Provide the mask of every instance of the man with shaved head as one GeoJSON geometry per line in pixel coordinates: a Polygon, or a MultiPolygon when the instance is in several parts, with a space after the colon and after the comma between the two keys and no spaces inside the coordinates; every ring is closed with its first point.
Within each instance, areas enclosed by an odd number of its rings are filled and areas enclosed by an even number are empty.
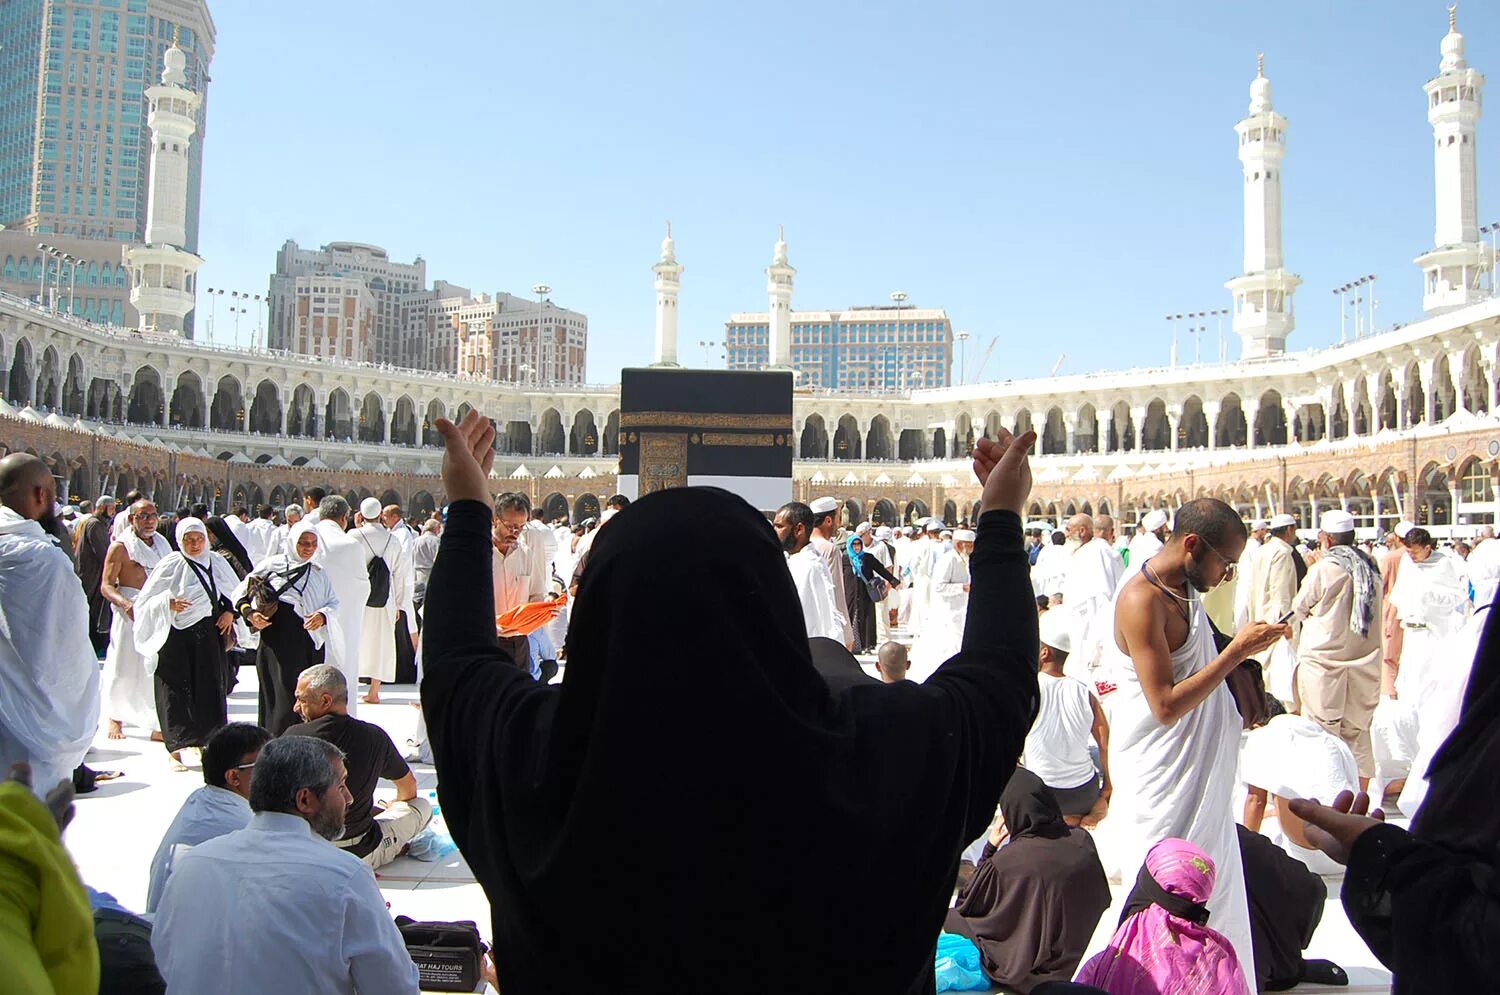
{"type": "Polygon", "coordinates": [[[1062,567],[1062,611],[1067,614],[1073,651],[1069,657],[1070,674],[1088,683],[1099,654],[1102,624],[1124,571],[1123,561],[1111,544],[1096,532],[1096,523],[1113,530],[1113,521],[1107,515],[1096,519],[1086,514],[1076,514],[1066,522],[1066,531],[1069,554],[1062,567]]]}
{"type": "Polygon", "coordinates": [[[127,509],[127,523],[106,552],[100,588],[101,595],[112,607],[110,642],[105,656],[102,693],[108,738],[123,739],[125,722],[146,731],[154,738],[160,737],[153,682],[135,642],[135,601],[151,572],[173,549],[158,529],[160,518],[156,505],[150,499],[138,498],[127,509]]]}
{"type": "Polygon", "coordinates": [[[82,761],[97,728],[99,707],[99,675],[97,659],[88,637],[88,606],[70,557],[44,528],[42,522],[55,517],[56,481],[42,460],[22,452],[0,458],[0,770],[19,762],[30,762],[34,790],[42,796],[67,779],[82,761]]]}

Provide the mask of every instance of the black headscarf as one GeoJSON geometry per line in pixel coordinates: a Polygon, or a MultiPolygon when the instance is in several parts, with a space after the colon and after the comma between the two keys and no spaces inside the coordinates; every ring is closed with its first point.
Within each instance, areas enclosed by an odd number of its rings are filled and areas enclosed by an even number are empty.
{"type": "Polygon", "coordinates": [[[837,693],[850,687],[862,685],[880,685],[884,683],[865,672],[854,655],[846,647],[835,640],[825,637],[814,637],[808,640],[814,668],[827,684],[831,692],[837,693]]]}
{"type": "Polygon", "coordinates": [[[1024,768],[1018,768],[1002,793],[999,805],[1001,815],[1012,839],[1027,837],[1054,839],[1069,835],[1070,828],[1065,821],[1054,793],[1037,775],[1024,768]]]}
{"type": "Polygon", "coordinates": [[[242,578],[254,569],[247,551],[221,516],[211,516],[205,520],[205,525],[210,534],[213,548],[225,555],[237,575],[242,578]]]}

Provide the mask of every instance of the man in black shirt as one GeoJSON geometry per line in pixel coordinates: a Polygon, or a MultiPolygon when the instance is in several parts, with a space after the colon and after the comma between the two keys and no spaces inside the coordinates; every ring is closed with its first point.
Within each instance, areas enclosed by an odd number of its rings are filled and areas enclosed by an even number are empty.
{"type": "Polygon", "coordinates": [[[282,736],[301,735],[318,738],[337,746],[346,753],[347,785],[352,801],[348,809],[343,836],[333,843],[377,869],[399,856],[409,841],[426,827],[432,818],[432,803],[417,795],[416,779],[386,732],[379,726],[348,716],[348,688],[346,678],[334,664],[319,664],[302,671],[296,684],[294,709],[305,722],[288,728],[282,736]],[[373,792],[381,777],[395,783],[396,800],[380,809],[373,806],[373,792]]]}

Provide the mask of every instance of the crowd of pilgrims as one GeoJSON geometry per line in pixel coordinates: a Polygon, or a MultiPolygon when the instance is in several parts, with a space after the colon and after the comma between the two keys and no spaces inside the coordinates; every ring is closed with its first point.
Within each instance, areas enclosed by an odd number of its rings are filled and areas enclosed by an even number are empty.
{"type": "Polygon", "coordinates": [[[1497,974],[1496,781],[1500,776],[1500,638],[1488,611],[1500,579],[1500,546],[1490,529],[1447,547],[1409,523],[1360,543],[1352,516],[1331,510],[1306,531],[1290,514],[1252,522],[1209,498],[1146,514],[1123,533],[1107,515],[1024,522],[1032,435],[981,440],[973,459],[983,493],[976,522],[851,526],[832,496],[762,514],[723,490],[686,488],[609,501],[598,520],[546,522],[523,493],[490,493],[493,427],[475,416],[441,425],[447,506],[423,521],[310,488],[302,504],[213,515],[202,505],[165,514],[139,493],[62,509],[46,465],[22,453],[0,459],[0,761],[14,773],[0,789],[0,948],[19,992],[417,992],[419,975],[371,873],[402,854],[433,817],[409,764],[434,763],[446,824],[492,906],[490,979],[507,992],[765,991],[1231,993],[1350,983],[1341,966],[1305,956],[1334,883],[1353,926],[1405,992],[1481,990],[1497,974]],[[117,775],[83,763],[102,722],[107,736],[157,739],[173,770],[201,767],[204,782],[173,820],[151,860],[146,908],[132,911],[82,883],[60,841],[76,794],[117,775]],[[405,750],[355,712],[388,684],[419,684],[423,718],[405,750]],[[226,701],[245,666],[257,675],[257,722],[228,722],[226,701]],[[1410,830],[1386,824],[1380,807],[1410,819],[1410,830]],[[373,801],[380,780],[394,784],[394,802],[373,801]]]}

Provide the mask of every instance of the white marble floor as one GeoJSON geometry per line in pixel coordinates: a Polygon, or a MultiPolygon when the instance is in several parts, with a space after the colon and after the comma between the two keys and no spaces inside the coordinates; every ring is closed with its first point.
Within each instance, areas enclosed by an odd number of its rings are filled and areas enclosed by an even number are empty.
{"type": "MultiPolygon", "coordinates": [[[[149,863],[160,838],[186,796],[203,782],[197,766],[186,772],[171,772],[163,746],[148,741],[140,730],[128,730],[126,740],[109,740],[101,733],[86,763],[96,769],[119,769],[126,775],[77,800],[77,816],[64,839],[86,883],[114,895],[126,908],[144,908],[149,863]]],[[[440,862],[426,863],[403,857],[376,873],[392,915],[408,915],[415,919],[474,920],[488,939],[490,918],[487,899],[456,851],[440,862]]],[[[1331,879],[1327,909],[1307,956],[1328,958],[1342,965],[1351,976],[1351,986],[1340,990],[1305,985],[1296,991],[1341,991],[1361,994],[1390,992],[1390,976],[1349,926],[1338,899],[1339,880],[1331,879]]],[[[417,721],[415,687],[383,687],[381,705],[358,705],[358,716],[383,726],[402,750],[417,721]]],[[[230,703],[231,720],[255,721],[255,674],[246,667],[230,703]]],[[[436,775],[429,765],[413,765],[423,794],[436,788],[436,775]]],[[[1108,820],[1099,829],[1101,851],[1108,860],[1108,820]]],[[[376,796],[391,794],[388,783],[376,796]]]]}

